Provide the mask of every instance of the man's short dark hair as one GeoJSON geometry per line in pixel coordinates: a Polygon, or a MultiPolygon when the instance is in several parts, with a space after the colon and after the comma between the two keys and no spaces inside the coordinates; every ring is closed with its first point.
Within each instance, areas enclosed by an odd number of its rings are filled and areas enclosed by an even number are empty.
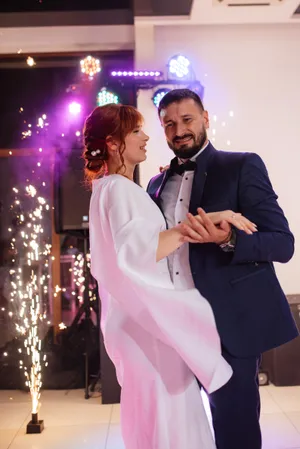
{"type": "Polygon", "coordinates": [[[178,103],[186,99],[190,99],[194,100],[196,104],[198,104],[201,110],[203,111],[204,107],[202,102],[198,94],[193,91],[189,89],[176,89],[169,91],[161,100],[158,107],[158,113],[160,117],[161,110],[167,108],[170,104],[177,103],[178,103]]]}

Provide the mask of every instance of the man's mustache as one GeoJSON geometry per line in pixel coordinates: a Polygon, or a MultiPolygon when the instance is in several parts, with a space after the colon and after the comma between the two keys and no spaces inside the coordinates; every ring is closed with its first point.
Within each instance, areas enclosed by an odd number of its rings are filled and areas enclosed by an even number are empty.
{"type": "Polygon", "coordinates": [[[191,138],[195,137],[191,134],[185,134],[187,135],[179,136],[175,136],[174,140],[173,138],[173,143],[176,143],[181,141],[187,138],[191,138]]]}

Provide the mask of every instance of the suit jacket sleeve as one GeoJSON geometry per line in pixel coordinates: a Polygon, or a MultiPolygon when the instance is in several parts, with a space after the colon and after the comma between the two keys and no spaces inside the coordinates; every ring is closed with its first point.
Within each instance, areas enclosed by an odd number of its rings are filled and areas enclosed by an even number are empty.
{"type": "Polygon", "coordinates": [[[241,171],[238,198],[240,212],[246,217],[254,222],[258,227],[258,232],[252,235],[248,235],[238,230],[235,250],[232,261],[235,264],[251,262],[278,262],[285,263],[289,261],[293,255],[294,251],[294,238],[291,232],[286,218],[277,201],[278,198],[273,189],[265,166],[261,158],[255,154],[247,154],[244,161],[241,171]]]}

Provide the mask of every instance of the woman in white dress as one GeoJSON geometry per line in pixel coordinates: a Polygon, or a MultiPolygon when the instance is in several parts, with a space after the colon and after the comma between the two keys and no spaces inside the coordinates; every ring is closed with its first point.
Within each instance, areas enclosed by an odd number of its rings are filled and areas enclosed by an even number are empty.
{"type": "Polygon", "coordinates": [[[208,392],[213,392],[227,383],[232,374],[231,368],[221,355],[220,342],[210,304],[196,290],[176,291],[170,279],[166,257],[184,243],[183,236],[188,236],[191,228],[185,225],[166,230],[166,224],[162,213],[142,188],[132,181],[135,167],[146,159],[146,145],[148,138],[142,130],[142,116],[134,107],[113,104],[96,108],[86,121],[84,132],[85,146],[86,173],[93,181],[90,208],[90,237],[92,274],[98,282],[102,307],[101,326],[107,351],[115,366],[118,380],[121,386],[121,423],[123,439],[126,449],[215,449],[214,441],[206,415],[196,377],[208,392]]]}

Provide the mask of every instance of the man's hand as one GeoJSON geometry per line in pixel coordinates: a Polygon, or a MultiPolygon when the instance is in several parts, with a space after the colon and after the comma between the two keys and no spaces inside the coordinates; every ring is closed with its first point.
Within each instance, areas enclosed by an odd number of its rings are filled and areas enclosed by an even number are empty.
{"type": "Polygon", "coordinates": [[[193,216],[192,214],[188,214],[188,220],[182,223],[180,230],[182,233],[184,242],[195,243],[213,243],[220,245],[229,241],[232,234],[231,225],[232,225],[248,234],[252,234],[257,231],[255,224],[251,222],[240,214],[236,214],[232,211],[225,211],[207,214],[201,209],[198,209],[198,216],[193,216]]]}
{"type": "Polygon", "coordinates": [[[222,221],[218,227],[211,220],[206,214],[201,216],[202,223],[195,217],[188,213],[188,222],[182,223],[181,227],[181,231],[183,235],[183,241],[191,243],[215,243],[219,245],[226,242],[230,240],[231,234],[231,225],[225,221],[222,221]]]}
{"type": "Polygon", "coordinates": [[[160,173],[163,173],[169,169],[170,165],[168,165],[164,167],[160,166],[159,169],[160,173]]]}

